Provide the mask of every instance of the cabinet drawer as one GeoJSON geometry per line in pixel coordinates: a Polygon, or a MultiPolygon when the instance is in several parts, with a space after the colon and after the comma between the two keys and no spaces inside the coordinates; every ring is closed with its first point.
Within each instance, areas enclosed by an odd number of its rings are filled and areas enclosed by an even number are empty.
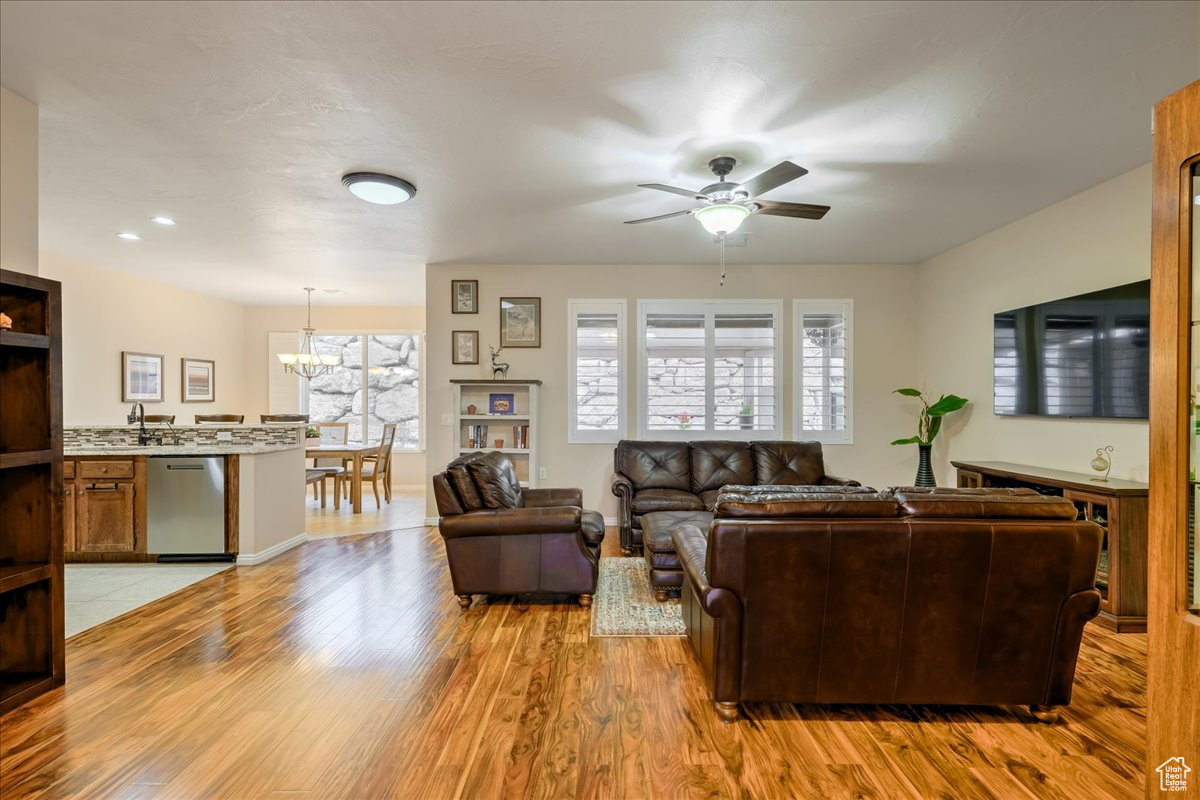
{"type": "Polygon", "coordinates": [[[134,478],[134,468],[132,460],[125,461],[83,461],[78,463],[78,472],[80,477],[85,478],[101,479],[134,478]]]}
{"type": "Polygon", "coordinates": [[[72,460],[64,460],[63,467],[63,476],[65,480],[70,480],[74,478],[76,473],[76,462],[72,460]]]}

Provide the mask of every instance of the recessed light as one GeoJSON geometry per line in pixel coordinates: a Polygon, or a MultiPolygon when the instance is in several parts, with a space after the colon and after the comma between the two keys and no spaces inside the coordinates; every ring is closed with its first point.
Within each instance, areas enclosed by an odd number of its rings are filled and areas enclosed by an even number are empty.
{"type": "Polygon", "coordinates": [[[130,232],[121,232],[117,234],[118,238],[129,240],[141,240],[142,237],[136,233],[130,232]]]}
{"type": "Polygon", "coordinates": [[[151,218],[151,221],[157,224],[165,226],[174,226],[178,223],[173,219],[165,216],[156,216],[151,218]]]}
{"type": "Polygon", "coordinates": [[[342,183],[355,196],[372,203],[388,205],[402,203],[412,198],[416,192],[416,187],[411,183],[397,177],[380,173],[366,172],[354,172],[345,174],[342,178],[342,183]]]}

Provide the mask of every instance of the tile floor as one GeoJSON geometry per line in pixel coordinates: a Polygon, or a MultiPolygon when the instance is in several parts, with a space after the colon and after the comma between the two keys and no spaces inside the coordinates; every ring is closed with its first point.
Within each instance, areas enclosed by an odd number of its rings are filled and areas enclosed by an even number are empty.
{"type": "Polygon", "coordinates": [[[66,564],[65,569],[65,634],[67,638],[98,625],[234,566],[228,563],[209,564],[66,564]]]}

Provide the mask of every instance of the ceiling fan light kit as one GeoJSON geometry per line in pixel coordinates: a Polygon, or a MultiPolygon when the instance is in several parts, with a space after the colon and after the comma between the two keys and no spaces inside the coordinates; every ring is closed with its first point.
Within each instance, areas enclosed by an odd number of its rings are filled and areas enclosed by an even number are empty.
{"type": "Polygon", "coordinates": [[[343,185],[358,198],[375,204],[390,205],[402,203],[416,195],[416,187],[412,183],[397,177],[381,173],[369,172],[350,172],[341,177],[343,185]]]}
{"type": "Polygon", "coordinates": [[[731,204],[714,204],[697,210],[692,214],[710,234],[727,234],[737,230],[740,225],[751,213],[751,209],[743,205],[731,204]]]}

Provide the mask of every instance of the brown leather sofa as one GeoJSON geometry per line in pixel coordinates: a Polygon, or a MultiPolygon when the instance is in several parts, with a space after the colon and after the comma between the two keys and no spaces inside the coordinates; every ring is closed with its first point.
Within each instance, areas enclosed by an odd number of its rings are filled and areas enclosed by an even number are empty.
{"type": "Polygon", "coordinates": [[[1040,720],[1058,717],[1052,707],[1069,704],[1083,626],[1098,613],[1100,596],[1094,585],[1103,530],[1093,522],[1077,521],[1074,505],[1062,498],[1042,497],[1028,489],[914,490],[842,495],[737,492],[733,486],[719,496],[709,531],[683,524],[672,531],[687,577],[682,605],[689,638],[707,676],[718,714],[728,722],[737,718],[739,702],[1029,705],[1040,720]]]}
{"type": "Polygon", "coordinates": [[[580,606],[590,607],[595,590],[604,526],[601,514],[583,509],[580,489],[522,489],[509,457],[499,452],[468,454],[453,461],[432,479],[440,517],[439,529],[445,543],[453,587],[461,608],[469,608],[473,594],[578,594],[580,606]]]}
{"type": "Polygon", "coordinates": [[[615,449],[612,491],[619,501],[619,527],[622,550],[627,556],[643,548],[642,516],[661,511],[711,511],[719,490],[726,485],[784,485],[859,486],[857,481],[826,475],[821,444],[817,442],[767,441],[708,441],[676,442],[621,440],[615,449]]]}

